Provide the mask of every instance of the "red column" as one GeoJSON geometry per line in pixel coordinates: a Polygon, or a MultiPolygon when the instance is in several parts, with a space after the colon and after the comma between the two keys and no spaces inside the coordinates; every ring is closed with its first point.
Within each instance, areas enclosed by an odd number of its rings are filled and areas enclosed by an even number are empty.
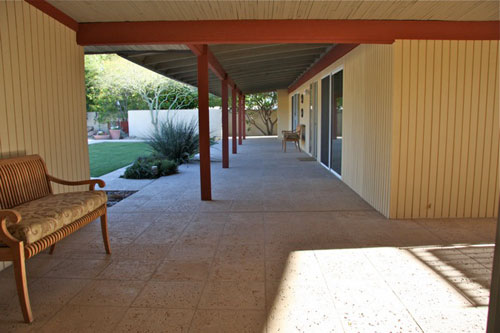
{"type": "Polygon", "coordinates": [[[200,165],[201,200],[211,200],[211,187],[210,154],[210,140],[209,117],[209,92],[208,69],[208,45],[202,45],[202,52],[197,58],[198,82],[198,112],[199,116],[198,120],[199,124],[199,143],[200,165]]]}
{"type": "Polygon", "coordinates": [[[235,154],[237,153],[237,109],[237,97],[236,90],[233,86],[232,89],[232,153],[235,154]]]}
{"type": "Polygon", "coordinates": [[[246,95],[243,95],[243,115],[242,119],[243,123],[243,139],[246,140],[246,108],[245,103],[246,99],[246,95]]]}
{"type": "Polygon", "coordinates": [[[243,108],[242,104],[243,100],[243,95],[241,94],[239,94],[239,101],[238,120],[238,144],[241,145],[242,145],[242,138],[243,116],[243,108]]]}
{"type": "Polygon", "coordinates": [[[222,168],[229,168],[228,145],[228,83],[227,79],[221,80],[221,88],[222,110],[222,168]]]}

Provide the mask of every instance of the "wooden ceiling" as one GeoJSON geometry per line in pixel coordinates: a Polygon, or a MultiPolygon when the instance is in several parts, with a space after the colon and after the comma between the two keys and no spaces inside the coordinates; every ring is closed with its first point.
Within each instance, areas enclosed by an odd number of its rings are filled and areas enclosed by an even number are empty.
{"type": "MultiPolygon", "coordinates": [[[[500,2],[496,0],[462,1],[445,1],[411,0],[387,1],[366,0],[361,1],[287,0],[232,1],[228,0],[185,0],[181,1],[161,0],[124,1],[116,0],[45,0],[55,7],[78,23],[111,22],[116,25],[120,22],[161,21],[184,21],[190,27],[191,21],[205,20],[217,25],[216,20],[304,20],[297,29],[316,33],[316,29],[311,27],[312,22],[307,30],[307,20],[385,20],[389,22],[393,20],[496,21],[500,18],[500,2]]],[[[329,51],[334,48],[336,44],[211,44],[210,49],[224,70],[244,94],[287,88],[329,51]]],[[[195,86],[197,85],[197,68],[196,57],[186,45],[177,45],[185,42],[175,40],[175,44],[163,45],[157,40],[140,39],[149,45],[118,45],[121,43],[89,43],[85,47],[85,53],[116,53],[129,60],[170,78],[195,86]],[[111,44],[97,46],[93,44],[111,44]]],[[[210,91],[220,96],[220,80],[210,71],[209,77],[210,91]]],[[[205,43],[219,43],[228,39],[228,33],[221,29],[220,33],[210,33],[210,36],[220,36],[220,40],[210,40],[205,43]]],[[[254,42],[267,43],[294,43],[288,40],[260,40],[254,42]]],[[[147,36],[155,35],[164,36],[162,28],[156,28],[147,36]]],[[[129,37],[135,31],[130,31],[124,34],[128,39],[123,44],[134,44],[129,37]]],[[[330,43],[339,41],[317,39],[316,42],[330,43]]],[[[177,30],[167,29],[166,33],[173,33],[178,36],[177,30]]],[[[121,32],[121,30],[111,34],[113,38],[121,32]]],[[[235,43],[244,43],[249,41],[239,40],[235,43]]],[[[341,32],[346,29],[334,30],[341,32]]]]}
{"type": "Polygon", "coordinates": [[[174,51],[185,50],[189,51],[189,49],[186,45],[166,44],[161,45],[127,45],[109,46],[105,45],[93,46],[85,46],[85,54],[101,54],[106,53],[129,52],[143,52],[141,53],[149,52],[156,53],[162,51],[174,51]]]}
{"type": "Polygon", "coordinates": [[[189,0],[178,1],[164,0],[151,1],[147,0],[140,1],[94,0],[48,0],[48,2],[74,19],[78,22],[112,22],[135,21],[167,21],[190,20],[218,20],[285,19],[327,19],[332,20],[341,19],[420,20],[481,21],[489,21],[498,20],[500,16],[499,2],[495,0],[463,1],[431,1],[427,0],[399,1],[345,1],[303,0],[299,1],[267,0],[252,1],[208,0],[195,1],[189,0]]]}
{"type": "MultiPolygon", "coordinates": [[[[234,81],[240,90],[246,94],[286,88],[296,80],[327,52],[336,45],[329,44],[275,44],[237,45],[213,45],[209,46],[214,55],[227,73],[234,81]]],[[[193,86],[197,86],[197,57],[189,50],[173,50],[156,52],[128,50],[129,51],[116,51],[119,55],[135,63],[173,79],[193,86]]],[[[210,92],[220,96],[221,81],[210,71],[209,80],[210,92]]]]}

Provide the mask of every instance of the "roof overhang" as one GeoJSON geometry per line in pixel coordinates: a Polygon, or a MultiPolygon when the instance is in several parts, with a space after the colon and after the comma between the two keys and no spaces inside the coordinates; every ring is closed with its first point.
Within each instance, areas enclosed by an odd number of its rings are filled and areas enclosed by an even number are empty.
{"type": "Polygon", "coordinates": [[[229,85],[240,93],[249,93],[286,88],[290,90],[306,81],[312,75],[351,50],[360,43],[393,43],[395,39],[500,40],[499,5],[494,1],[423,1],[411,2],[397,1],[375,2],[371,1],[329,2],[312,0],[300,2],[302,10],[297,10],[295,2],[260,1],[256,3],[248,1],[185,1],[181,2],[159,1],[95,1],[25,0],[75,31],[77,42],[85,47],[85,53],[116,53],[140,65],[179,81],[195,86],[197,78],[196,55],[201,45],[209,45],[208,54],[210,73],[209,79],[211,93],[220,94],[220,80],[226,79],[229,85]]]}

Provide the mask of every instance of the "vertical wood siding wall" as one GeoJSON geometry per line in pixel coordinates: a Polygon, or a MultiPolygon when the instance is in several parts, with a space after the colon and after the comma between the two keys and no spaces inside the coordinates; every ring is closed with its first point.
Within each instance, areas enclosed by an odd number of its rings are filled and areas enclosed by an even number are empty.
{"type": "MultiPolygon", "coordinates": [[[[0,6],[0,158],[5,158],[38,153],[45,159],[50,173],[57,177],[73,180],[89,178],[89,166],[86,130],[84,73],[84,57],[83,48],[77,45],[75,32],[23,1],[1,1],[0,6]]],[[[55,191],[60,192],[74,189],[53,186],[55,191]]]]}
{"type": "Polygon", "coordinates": [[[392,47],[388,45],[361,45],[344,57],[343,118],[342,169],[342,180],[347,184],[373,207],[386,216],[389,214],[390,173],[392,94],[392,47]]]}
{"type": "MultiPolygon", "coordinates": [[[[389,215],[391,133],[392,117],[392,45],[361,45],[331,65],[289,95],[289,99],[296,93],[304,93],[314,81],[318,82],[318,137],[317,141],[318,157],[321,151],[321,113],[330,111],[321,109],[321,79],[342,66],[344,71],[343,102],[344,110],[343,115],[342,180],[364,199],[385,216],[389,215]]],[[[309,101],[304,99],[304,118],[299,118],[300,124],[306,124],[306,132],[309,132],[309,101]]],[[[309,152],[308,135],[306,135],[306,144],[303,148],[309,152]]],[[[279,117],[279,128],[284,127],[279,117]]],[[[290,121],[287,117],[288,128],[290,121]]],[[[288,113],[292,112],[289,107],[288,113]]]]}
{"type": "Polygon", "coordinates": [[[396,41],[394,45],[394,56],[393,137],[391,171],[391,199],[390,218],[483,217],[494,217],[498,211],[499,181],[498,175],[499,149],[499,41],[396,41]]]}

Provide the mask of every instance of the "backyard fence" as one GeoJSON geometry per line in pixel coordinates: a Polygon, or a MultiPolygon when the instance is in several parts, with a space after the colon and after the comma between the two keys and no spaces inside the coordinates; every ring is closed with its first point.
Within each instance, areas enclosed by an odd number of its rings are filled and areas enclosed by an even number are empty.
{"type": "MultiPolygon", "coordinates": [[[[129,137],[146,138],[153,132],[154,128],[153,124],[151,122],[151,116],[149,110],[130,110],[128,113],[129,137]]],[[[168,117],[172,117],[176,121],[185,121],[189,122],[193,120],[197,122],[198,120],[198,109],[188,109],[186,110],[159,110],[159,122],[166,120],[168,117]]],[[[220,108],[210,108],[210,136],[222,137],[222,113],[220,108]]],[[[87,112],[87,127],[91,128],[95,131],[99,130],[108,131],[108,124],[100,124],[97,120],[97,114],[94,112],[87,112]]],[[[261,136],[263,135],[255,126],[247,124],[247,136],[261,136]]],[[[229,135],[232,135],[232,123],[231,119],[232,115],[230,111],[229,116],[229,135]]],[[[266,128],[261,120],[257,118],[257,125],[262,128],[266,128]]],[[[276,134],[277,128],[276,125],[272,134],[276,134]]]]}
{"type": "MultiPolygon", "coordinates": [[[[154,126],[151,121],[151,113],[147,110],[129,110],[128,112],[129,134],[131,137],[146,138],[154,131],[154,126]]],[[[175,121],[183,121],[185,122],[198,121],[198,109],[184,109],[182,110],[160,110],[158,117],[159,123],[169,118],[173,119],[175,121]]],[[[222,123],[221,108],[210,108],[209,111],[210,135],[212,136],[221,137],[222,129],[222,123]]]]}

